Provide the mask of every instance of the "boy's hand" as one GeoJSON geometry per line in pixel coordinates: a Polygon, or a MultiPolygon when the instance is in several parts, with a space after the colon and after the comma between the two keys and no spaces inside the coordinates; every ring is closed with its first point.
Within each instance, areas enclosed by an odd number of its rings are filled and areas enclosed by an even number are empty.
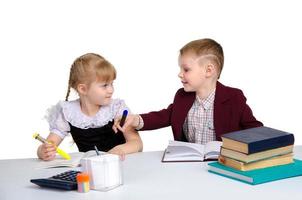
{"type": "Polygon", "coordinates": [[[128,115],[122,128],[120,125],[121,117],[118,117],[114,119],[114,125],[112,126],[112,130],[113,129],[115,133],[117,133],[119,129],[122,133],[123,132],[129,128],[130,127],[134,129],[138,128],[140,120],[139,117],[141,116],[137,115],[129,114],[131,115],[128,115]]]}
{"type": "Polygon", "coordinates": [[[119,155],[121,160],[125,160],[125,152],[118,146],[115,147],[108,151],[108,153],[113,154],[119,155]]]}
{"type": "Polygon", "coordinates": [[[56,149],[55,145],[49,143],[45,143],[43,144],[39,147],[38,152],[39,158],[45,161],[49,161],[54,159],[56,155],[56,149]]]}

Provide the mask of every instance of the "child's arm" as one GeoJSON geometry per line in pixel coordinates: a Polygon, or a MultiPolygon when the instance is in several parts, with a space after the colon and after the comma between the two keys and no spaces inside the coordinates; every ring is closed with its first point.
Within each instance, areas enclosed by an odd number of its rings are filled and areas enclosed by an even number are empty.
{"type": "Polygon", "coordinates": [[[123,133],[126,141],[126,143],[115,146],[115,147],[108,151],[108,153],[111,153],[121,155],[137,152],[142,151],[143,147],[143,144],[141,139],[137,131],[134,130],[129,128],[123,133]]]}
{"type": "Polygon", "coordinates": [[[160,110],[161,111],[155,111],[143,114],[140,114],[141,117],[144,125],[141,130],[152,130],[166,127],[171,125],[171,115],[173,108],[173,104],[169,104],[168,108],[160,110]]]}
{"type": "Polygon", "coordinates": [[[140,129],[140,124],[143,124],[143,122],[140,116],[141,115],[135,114],[131,114],[126,117],[124,125],[122,127],[120,126],[121,120],[122,117],[118,117],[114,119],[114,124],[112,128],[116,134],[117,133],[119,129],[122,132],[126,132],[124,131],[130,128],[138,130],[140,129]]]}
{"type": "Polygon", "coordinates": [[[124,130],[130,127],[141,130],[152,130],[166,127],[171,125],[171,116],[173,111],[173,107],[175,102],[178,97],[178,101],[182,101],[179,98],[183,98],[184,94],[183,96],[184,91],[183,89],[179,89],[176,94],[175,94],[173,103],[172,103],[165,109],[137,115],[128,115],[128,116],[123,127],[120,127],[119,122],[120,124],[121,117],[115,119],[113,129],[116,133],[118,129],[123,132],[124,132],[124,130]]]}
{"type": "Polygon", "coordinates": [[[137,114],[133,115],[133,114],[127,116],[126,120],[122,128],[120,125],[121,117],[115,118],[113,128],[113,130],[117,133],[118,130],[125,132],[126,129],[130,128],[142,130],[152,130],[161,128],[166,127],[171,125],[170,117],[171,115],[173,104],[170,104],[168,108],[167,109],[163,109],[159,111],[155,111],[144,114],[137,114]]]}
{"type": "Polygon", "coordinates": [[[58,134],[50,133],[47,138],[47,141],[51,143],[50,144],[44,143],[38,147],[37,152],[38,157],[43,160],[47,161],[52,160],[55,158],[56,152],[56,146],[57,146],[62,142],[62,138],[57,135],[58,134]]]}

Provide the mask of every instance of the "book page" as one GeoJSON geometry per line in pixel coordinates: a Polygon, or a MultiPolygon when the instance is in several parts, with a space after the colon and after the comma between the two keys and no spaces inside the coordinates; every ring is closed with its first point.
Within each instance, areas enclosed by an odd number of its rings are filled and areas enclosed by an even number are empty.
{"type": "Polygon", "coordinates": [[[169,146],[184,146],[194,149],[198,152],[199,152],[200,155],[203,155],[205,150],[205,145],[194,143],[187,142],[175,141],[170,140],[169,143],[168,147],[169,146]]]}
{"type": "Polygon", "coordinates": [[[222,142],[220,141],[212,141],[208,142],[205,146],[205,159],[218,159],[218,158],[220,154],[220,149],[222,145],[222,142]]]}
{"type": "Polygon", "coordinates": [[[94,156],[96,155],[95,151],[89,151],[85,153],[83,152],[78,152],[70,153],[68,154],[72,157],[71,158],[70,160],[67,160],[58,155],[56,155],[56,157],[54,160],[48,161],[39,160],[37,165],[36,168],[39,169],[47,168],[62,167],[76,167],[80,165],[80,160],[85,157],[89,157],[94,156]]]}
{"type": "Polygon", "coordinates": [[[163,161],[203,161],[204,153],[204,145],[193,143],[184,142],[174,141],[169,141],[169,144],[165,152],[164,156],[163,161]]]}

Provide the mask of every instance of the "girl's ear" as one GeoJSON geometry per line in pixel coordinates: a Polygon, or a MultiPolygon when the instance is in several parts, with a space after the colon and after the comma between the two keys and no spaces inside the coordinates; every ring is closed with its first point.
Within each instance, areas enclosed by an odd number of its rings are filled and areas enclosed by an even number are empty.
{"type": "Polygon", "coordinates": [[[87,93],[87,88],[86,84],[78,84],[77,89],[78,93],[84,95],[87,93]]]}

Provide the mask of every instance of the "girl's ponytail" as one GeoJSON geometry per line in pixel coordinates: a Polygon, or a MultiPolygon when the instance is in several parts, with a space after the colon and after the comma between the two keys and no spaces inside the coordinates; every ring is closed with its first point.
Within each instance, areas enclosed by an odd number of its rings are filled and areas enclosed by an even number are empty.
{"type": "Polygon", "coordinates": [[[70,92],[70,84],[68,84],[68,88],[67,93],[65,99],[65,101],[68,101],[68,99],[70,92]]]}
{"type": "Polygon", "coordinates": [[[70,94],[71,83],[72,79],[71,81],[72,75],[72,74],[74,63],[71,67],[69,76],[68,85],[67,93],[65,99],[65,101],[68,101],[69,94],[70,94]]]}

